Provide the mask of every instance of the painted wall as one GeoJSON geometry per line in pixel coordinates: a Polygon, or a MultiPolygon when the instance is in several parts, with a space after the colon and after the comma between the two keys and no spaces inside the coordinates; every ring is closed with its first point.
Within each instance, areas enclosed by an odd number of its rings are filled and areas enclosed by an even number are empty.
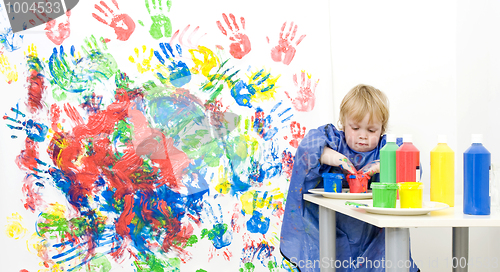
{"type": "Polygon", "coordinates": [[[57,20],[18,34],[9,32],[5,13],[2,21],[1,90],[1,108],[4,118],[1,127],[1,224],[2,228],[0,256],[2,269],[10,271],[177,271],[262,271],[288,271],[289,267],[279,252],[279,233],[295,149],[307,130],[328,122],[333,118],[328,3],[321,0],[303,7],[303,1],[256,1],[243,3],[235,1],[82,1],[71,11],[57,20]]]}

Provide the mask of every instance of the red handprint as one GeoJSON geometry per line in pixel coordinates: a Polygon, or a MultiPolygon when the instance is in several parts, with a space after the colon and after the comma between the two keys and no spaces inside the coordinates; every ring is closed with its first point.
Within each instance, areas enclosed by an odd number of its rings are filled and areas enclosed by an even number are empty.
{"type": "Polygon", "coordinates": [[[64,41],[65,39],[69,37],[70,33],[70,27],[69,18],[71,14],[71,13],[70,9],[66,12],[66,16],[65,21],[64,21],[58,24],[56,24],[56,20],[51,20],[47,22],[45,28],[46,32],[46,36],[55,44],[57,45],[61,45],[64,41]]]}
{"type": "MultiPolygon", "coordinates": [[[[271,49],[271,55],[272,59],[276,62],[282,62],[288,66],[293,59],[296,52],[296,50],[292,43],[294,39],[297,32],[297,24],[293,29],[293,33],[291,28],[295,25],[291,21],[290,27],[287,34],[283,38],[283,33],[286,27],[286,21],[282,27],[280,33],[279,42],[278,40],[278,45],[271,49]],[[290,35],[290,40],[289,38],[290,35]],[[284,54],[284,59],[283,57],[284,54]]],[[[304,34],[295,42],[295,46],[299,45],[300,42],[304,39],[306,35],[304,34]]],[[[269,43],[269,37],[268,40],[269,43]]]]}
{"type": "Polygon", "coordinates": [[[186,40],[184,39],[185,33],[189,30],[190,26],[189,23],[182,31],[178,30],[173,34],[171,39],[170,40],[170,44],[172,44],[174,40],[178,37],[179,42],[177,42],[185,48],[192,49],[198,49],[199,41],[202,37],[206,35],[208,33],[204,33],[200,35],[197,35],[200,37],[195,37],[197,34],[200,27],[198,26],[189,34],[186,40]],[[195,38],[195,41],[193,41],[193,38],[195,38]]]}
{"type": "MultiPolygon", "coordinates": [[[[135,29],[135,24],[132,18],[128,15],[123,13],[115,14],[110,8],[104,1],[100,1],[101,6],[95,4],[94,6],[97,10],[101,12],[107,20],[102,19],[102,18],[94,13],[91,15],[100,22],[104,24],[108,25],[113,28],[117,36],[118,40],[124,41],[128,40],[131,35],[135,29]],[[107,12],[102,9],[102,7],[107,8],[107,12]]],[[[116,7],[119,12],[119,10],[116,0],[111,0],[116,7]]]]}
{"type": "Polygon", "coordinates": [[[307,82],[306,79],[306,75],[305,71],[301,71],[301,79],[300,86],[297,78],[297,74],[293,74],[293,81],[295,86],[299,87],[296,98],[291,98],[289,93],[286,90],[285,93],[290,100],[291,100],[294,107],[297,111],[305,112],[309,112],[314,108],[315,102],[315,90],[319,81],[319,79],[315,82],[313,86],[311,86],[311,75],[307,73],[307,82]]]}
{"type": "MultiPolygon", "coordinates": [[[[292,121],[290,125],[290,129],[292,137],[292,138],[289,142],[289,143],[292,147],[297,148],[299,145],[300,141],[304,138],[306,129],[306,127],[301,127],[300,123],[296,122],[297,121],[292,121]]],[[[284,140],[288,140],[288,136],[284,136],[284,140]]]]}
{"type": "MultiPolygon", "coordinates": [[[[34,13],[38,20],[42,22],[42,23],[46,23],[45,29],[46,35],[54,44],[59,45],[63,43],[65,39],[69,37],[70,33],[70,26],[69,19],[71,12],[69,9],[66,13],[66,17],[64,22],[57,24],[56,19],[49,17],[45,11],[50,12],[52,12],[52,8],[48,8],[45,10],[45,6],[42,6],[36,3],[36,12],[32,10],[30,12],[34,13]],[[42,11],[44,12],[40,12],[40,8],[42,11]]],[[[34,27],[36,24],[35,19],[31,19],[30,22],[34,27]]],[[[50,5],[46,7],[51,7],[50,5]]]]}
{"type": "MultiPolygon", "coordinates": [[[[234,42],[230,44],[230,53],[234,58],[239,59],[243,58],[247,54],[251,51],[251,44],[249,39],[247,35],[241,32],[234,15],[230,13],[229,15],[234,25],[234,31],[227,16],[223,13],[223,17],[229,29],[232,33],[229,37],[230,40],[234,42]]],[[[228,36],[227,32],[222,25],[220,21],[216,21],[219,28],[224,35],[228,36]]],[[[243,31],[245,28],[245,20],[242,16],[240,19],[243,31]]]]}

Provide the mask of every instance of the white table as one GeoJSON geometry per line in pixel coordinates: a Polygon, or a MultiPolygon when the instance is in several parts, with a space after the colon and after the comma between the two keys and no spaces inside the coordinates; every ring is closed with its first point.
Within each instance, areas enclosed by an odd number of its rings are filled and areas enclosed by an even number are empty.
{"type": "MultiPolygon", "coordinates": [[[[469,271],[467,265],[468,262],[469,240],[469,227],[500,227],[500,213],[495,213],[492,209],[492,214],[485,216],[475,216],[463,214],[463,196],[459,195],[455,196],[455,207],[445,209],[431,212],[425,215],[409,216],[382,215],[369,213],[362,209],[345,205],[346,199],[336,199],[326,198],[321,195],[311,194],[304,194],[304,200],[314,203],[319,205],[320,260],[335,259],[336,253],[336,228],[331,227],[336,225],[335,217],[336,211],[381,228],[385,228],[385,262],[393,265],[390,268],[386,266],[386,271],[407,271],[410,269],[398,267],[398,263],[409,259],[409,228],[418,227],[452,227],[452,256],[458,265],[453,265],[453,272],[469,271]],[[458,264],[462,260],[462,265],[458,264]]],[[[335,272],[335,266],[330,265],[321,267],[321,272],[335,272]]],[[[424,196],[424,201],[429,199],[429,196],[424,196]]]]}

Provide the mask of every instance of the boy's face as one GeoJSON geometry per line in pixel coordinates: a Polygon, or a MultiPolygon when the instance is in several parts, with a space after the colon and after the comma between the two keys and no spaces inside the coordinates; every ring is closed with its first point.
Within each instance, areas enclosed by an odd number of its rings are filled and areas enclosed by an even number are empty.
{"type": "Polygon", "coordinates": [[[371,123],[369,123],[370,115],[367,113],[361,122],[357,122],[348,116],[345,121],[344,130],[346,138],[346,142],[351,149],[360,152],[365,152],[370,151],[377,147],[378,143],[380,139],[382,127],[382,123],[378,120],[374,118],[371,123]]]}

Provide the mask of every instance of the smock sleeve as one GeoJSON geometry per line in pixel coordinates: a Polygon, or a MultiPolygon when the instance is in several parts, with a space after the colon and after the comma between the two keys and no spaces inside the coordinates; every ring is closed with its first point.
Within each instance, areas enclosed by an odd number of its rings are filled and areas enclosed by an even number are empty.
{"type": "Polygon", "coordinates": [[[285,205],[285,211],[281,231],[280,249],[284,257],[295,263],[301,260],[315,259],[318,255],[318,240],[319,235],[318,226],[318,206],[303,200],[303,194],[308,192],[309,189],[316,188],[320,181],[322,173],[328,172],[332,167],[328,165],[321,165],[320,158],[324,148],[327,147],[337,150],[342,138],[341,133],[333,125],[329,124],[310,130],[302,140],[297,149],[294,159],[294,164],[287,197],[285,205]]]}

